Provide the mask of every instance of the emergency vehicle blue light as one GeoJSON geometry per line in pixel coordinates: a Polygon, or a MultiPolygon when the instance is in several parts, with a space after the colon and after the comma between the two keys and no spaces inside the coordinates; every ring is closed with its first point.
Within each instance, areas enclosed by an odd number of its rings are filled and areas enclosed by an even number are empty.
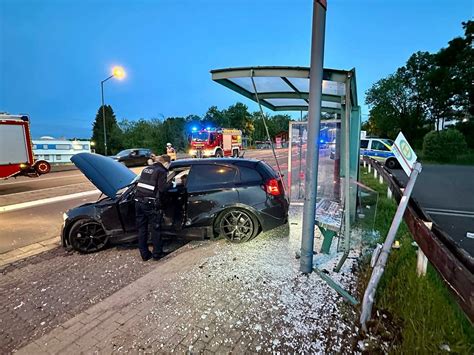
{"type": "Polygon", "coordinates": [[[321,138],[320,143],[324,143],[324,140],[322,139],[321,138]]]}
{"type": "Polygon", "coordinates": [[[197,131],[199,129],[197,127],[193,126],[192,129],[193,132],[197,131]]]}
{"type": "Polygon", "coordinates": [[[209,131],[213,128],[211,127],[210,127],[205,128],[209,131]]]}

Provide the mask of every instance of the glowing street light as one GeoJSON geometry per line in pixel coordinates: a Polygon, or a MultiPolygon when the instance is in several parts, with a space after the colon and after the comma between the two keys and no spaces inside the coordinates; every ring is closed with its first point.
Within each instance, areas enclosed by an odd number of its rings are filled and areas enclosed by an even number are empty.
{"type": "Polygon", "coordinates": [[[112,73],[113,73],[112,76],[120,80],[124,78],[126,75],[125,71],[124,71],[123,67],[119,66],[115,66],[114,68],[113,66],[112,73]]]}
{"type": "Polygon", "coordinates": [[[104,141],[104,152],[106,156],[107,154],[107,140],[106,131],[105,116],[104,95],[104,83],[108,80],[114,77],[120,80],[122,80],[126,75],[125,70],[120,66],[114,66],[112,69],[112,75],[101,81],[101,89],[102,107],[103,119],[104,141]]]}

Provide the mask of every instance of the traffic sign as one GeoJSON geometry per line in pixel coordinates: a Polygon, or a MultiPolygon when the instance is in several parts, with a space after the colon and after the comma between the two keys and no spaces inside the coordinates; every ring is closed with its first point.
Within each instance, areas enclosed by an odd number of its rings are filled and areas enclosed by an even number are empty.
{"type": "Polygon", "coordinates": [[[397,137],[392,148],[392,151],[403,169],[409,177],[413,169],[413,166],[417,159],[416,153],[413,150],[404,136],[402,132],[400,132],[397,137]]]}

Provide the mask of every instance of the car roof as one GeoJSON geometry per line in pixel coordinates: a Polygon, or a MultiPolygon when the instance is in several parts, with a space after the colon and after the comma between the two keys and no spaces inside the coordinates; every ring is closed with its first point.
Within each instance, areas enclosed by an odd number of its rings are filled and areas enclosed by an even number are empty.
{"type": "Polygon", "coordinates": [[[170,168],[175,168],[184,167],[192,165],[207,165],[211,164],[228,165],[244,165],[246,164],[251,165],[255,165],[261,161],[254,159],[232,158],[207,158],[205,159],[182,159],[171,162],[170,168]]]}

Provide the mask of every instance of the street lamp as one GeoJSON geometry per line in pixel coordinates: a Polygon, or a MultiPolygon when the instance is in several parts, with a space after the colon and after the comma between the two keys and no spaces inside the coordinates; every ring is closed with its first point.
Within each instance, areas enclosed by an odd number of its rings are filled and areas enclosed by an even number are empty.
{"type": "Polygon", "coordinates": [[[105,155],[107,155],[107,140],[106,131],[105,116],[104,95],[104,83],[108,80],[114,77],[120,80],[124,78],[125,76],[125,72],[123,68],[124,67],[116,66],[112,68],[112,75],[101,81],[101,89],[102,107],[103,119],[104,141],[104,147],[105,155]]]}

